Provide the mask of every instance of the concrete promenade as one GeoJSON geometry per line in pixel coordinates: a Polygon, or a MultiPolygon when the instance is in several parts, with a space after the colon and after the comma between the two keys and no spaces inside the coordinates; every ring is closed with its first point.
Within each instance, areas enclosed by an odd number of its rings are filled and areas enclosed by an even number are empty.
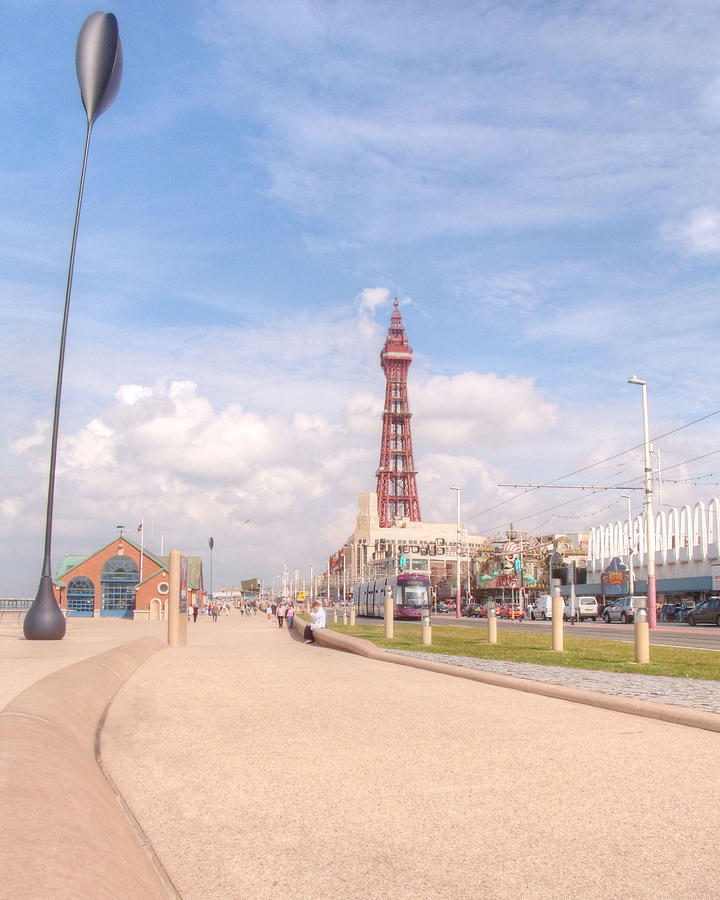
{"type": "Polygon", "coordinates": [[[165,640],[167,636],[167,624],[160,622],[134,622],[113,618],[97,619],[69,618],[66,637],[61,641],[24,641],[21,624],[3,624],[0,628],[0,710],[19,693],[43,677],[62,668],[142,637],[150,636],[165,640]]]}
{"type": "MultiPolygon", "coordinates": [[[[110,706],[99,743],[102,763],[144,831],[167,874],[184,900],[226,898],[710,897],[716,895],[720,837],[719,734],[305,645],[261,616],[246,618],[235,613],[216,622],[204,617],[188,627],[188,648],[155,651],[123,685],[110,706]]],[[[163,637],[164,624],[73,620],[63,643],[24,642],[19,631],[0,629],[1,705],[49,671],[147,635],[163,637]]],[[[81,868],[84,849],[70,833],[53,836],[65,862],[81,868]]],[[[83,897],[58,890],[44,897],[83,897]]],[[[110,883],[104,896],[121,898],[110,883]]],[[[13,898],[36,895],[13,890],[13,898]]]]}
{"type": "Polygon", "coordinates": [[[112,704],[102,735],[102,760],[141,824],[183,898],[247,898],[707,897],[716,894],[720,828],[717,767],[720,737],[712,733],[384,663],[301,643],[263,617],[244,618],[235,614],[216,623],[204,618],[190,628],[188,649],[155,653],[130,679],[112,704]]]}

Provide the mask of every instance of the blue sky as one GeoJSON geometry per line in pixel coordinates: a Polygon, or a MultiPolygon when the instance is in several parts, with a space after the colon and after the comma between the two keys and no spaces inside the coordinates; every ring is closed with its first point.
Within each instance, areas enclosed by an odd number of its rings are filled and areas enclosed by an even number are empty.
{"type": "MultiPolygon", "coordinates": [[[[492,535],[512,521],[534,531],[574,531],[623,514],[626,502],[616,493],[535,492],[497,506],[516,493],[498,483],[548,481],[635,446],[642,438],[639,391],[625,382],[634,371],[649,382],[651,432],[661,435],[719,408],[716,357],[720,268],[720,68],[716,48],[720,7],[710,2],[543,3],[256,2],[115,3],[125,54],[119,97],[94,127],[77,254],[63,399],[53,558],[90,551],[144,518],[149,542],[204,553],[212,533],[216,583],[322,565],[353,528],[358,491],[375,489],[383,386],[378,360],[396,291],[415,356],[409,382],[421,507],[425,520],[453,521],[455,483],[463,486],[463,514],[476,533],[492,535]]],[[[0,288],[3,407],[0,495],[3,595],[33,595],[40,570],[50,421],[66,268],[86,123],[73,66],[77,33],[91,9],[77,2],[9,0],[0,8],[0,92],[5,127],[0,153],[0,288]]],[[[719,416],[659,440],[666,503],[711,498],[720,456],[686,462],[720,448],[719,416]],[[703,475],[703,486],[669,483],[703,475]]],[[[612,484],[642,474],[636,450],[587,473],[585,483],[612,484]]]]}

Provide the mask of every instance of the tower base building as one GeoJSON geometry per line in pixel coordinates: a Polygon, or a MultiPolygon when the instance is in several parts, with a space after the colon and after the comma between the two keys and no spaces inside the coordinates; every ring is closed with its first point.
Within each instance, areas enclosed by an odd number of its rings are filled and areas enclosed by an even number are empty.
{"type": "Polygon", "coordinates": [[[413,521],[405,517],[398,517],[392,527],[381,527],[376,493],[368,492],[359,494],[358,512],[355,529],[342,548],[330,561],[331,572],[341,572],[344,564],[346,585],[350,590],[353,584],[370,578],[381,569],[392,571],[399,567],[401,557],[405,557],[405,568],[411,571],[427,571],[434,586],[447,581],[455,583],[459,555],[462,581],[467,579],[471,560],[486,543],[486,537],[470,534],[462,526],[459,533],[457,523],[433,523],[413,521]]]}

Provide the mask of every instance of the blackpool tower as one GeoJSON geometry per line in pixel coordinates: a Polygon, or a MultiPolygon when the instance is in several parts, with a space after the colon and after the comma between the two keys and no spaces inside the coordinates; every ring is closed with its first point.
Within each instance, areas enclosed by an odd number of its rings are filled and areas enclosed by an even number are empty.
{"type": "Polygon", "coordinates": [[[421,517],[417,489],[410,424],[411,414],[408,403],[407,388],[407,375],[412,359],[412,350],[408,342],[396,297],[386,341],[380,356],[381,366],[386,378],[386,386],[380,458],[377,474],[377,490],[379,523],[382,528],[394,526],[396,517],[402,517],[414,522],[421,522],[421,517]]]}

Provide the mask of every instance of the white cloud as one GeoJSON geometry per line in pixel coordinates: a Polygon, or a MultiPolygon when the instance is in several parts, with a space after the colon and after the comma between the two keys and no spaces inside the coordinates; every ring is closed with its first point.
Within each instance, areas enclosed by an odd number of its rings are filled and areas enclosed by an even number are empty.
{"type": "Polygon", "coordinates": [[[16,519],[20,514],[23,508],[23,504],[21,499],[16,497],[5,497],[0,503],[0,512],[5,519],[10,520],[16,519]]]}
{"type": "MultiPolygon", "coordinates": [[[[135,519],[154,523],[155,541],[145,534],[156,552],[160,533],[192,552],[203,552],[196,544],[198,534],[213,533],[222,546],[215,561],[218,577],[234,578],[233,544],[240,548],[242,570],[266,571],[284,559],[321,559],[353,529],[357,493],[374,489],[382,420],[382,375],[376,371],[377,392],[362,389],[367,379],[361,369],[353,378],[354,390],[348,391],[348,380],[330,380],[312,368],[295,370],[291,359],[275,360],[283,368],[293,404],[292,416],[271,408],[251,410],[233,401],[214,404],[191,378],[122,384],[108,393],[108,405],[82,424],[61,434],[56,495],[56,552],[83,552],[111,537],[116,523],[132,524],[135,519]]],[[[426,519],[443,518],[447,501],[443,481],[460,470],[473,483],[472,494],[497,493],[482,457],[504,440],[532,435],[552,421],[554,413],[530,379],[506,379],[470,372],[453,378],[435,377],[420,382],[411,398],[417,447],[422,445],[423,506],[426,519]]],[[[25,458],[22,478],[29,484],[29,471],[46,467],[47,446],[39,423],[34,434],[15,442],[25,458]]],[[[37,525],[43,507],[44,485],[34,482],[22,500],[25,528],[37,525]]],[[[17,485],[12,492],[0,493],[0,508],[6,511],[4,534],[20,513],[17,485]]],[[[237,395],[242,396],[255,376],[252,367],[234,371],[237,395]]]]}
{"type": "Polygon", "coordinates": [[[508,309],[521,313],[534,309],[538,304],[539,298],[537,285],[527,277],[520,274],[509,272],[477,277],[471,283],[464,286],[465,290],[474,298],[484,313],[486,307],[508,309]]]}
{"type": "Polygon", "coordinates": [[[138,400],[145,399],[153,395],[150,388],[144,387],[140,385],[122,385],[115,395],[119,401],[128,405],[134,405],[138,400]]]}
{"type": "Polygon", "coordinates": [[[50,422],[46,420],[39,420],[34,423],[34,429],[32,433],[14,441],[10,445],[10,451],[14,454],[21,455],[32,449],[40,446],[49,438],[50,426],[50,422]]]}
{"type": "Polygon", "coordinates": [[[716,207],[706,206],[693,210],[684,221],[667,224],[664,228],[664,234],[666,238],[681,245],[686,252],[693,254],[708,254],[715,255],[720,253],[720,212],[716,207]]]}
{"type": "Polygon", "coordinates": [[[482,457],[483,451],[517,441],[522,441],[541,432],[555,423],[557,416],[556,406],[543,398],[533,379],[512,377],[502,378],[493,373],[466,372],[456,376],[437,376],[413,386],[411,405],[414,411],[413,428],[418,440],[426,446],[453,447],[458,453],[472,449],[482,457]]]}
{"type": "Polygon", "coordinates": [[[369,340],[379,337],[380,328],[373,318],[377,310],[382,308],[388,303],[390,296],[390,290],[381,286],[373,288],[366,288],[357,295],[355,302],[358,311],[357,320],[358,327],[363,336],[369,340]]]}
{"type": "Polygon", "coordinates": [[[356,303],[360,312],[372,316],[378,308],[387,304],[390,297],[390,293],[389,289],[382,287],[377,287],[373,288],[364,288],[356,298],[356,303]]]}
{"type": "Polygon", "coordinates": [[[383,398],[380,393],[374,394],[368,391],[357,391],[350,396],[345,405],[343,413],[344,426],[350,433],[370,437],[378,432],[378,424],[381,420],[383,405],[383,398]]]}
{"type": "Polygon", "coordinates": [[[116,466],[117,462],[115,453],[116,433],[101,419],[94,419],[76,435],[66,436],[59,441],[57,475],[64,475],[69,472],[91,472],[98,474],[107,469],[116,466]]]}

